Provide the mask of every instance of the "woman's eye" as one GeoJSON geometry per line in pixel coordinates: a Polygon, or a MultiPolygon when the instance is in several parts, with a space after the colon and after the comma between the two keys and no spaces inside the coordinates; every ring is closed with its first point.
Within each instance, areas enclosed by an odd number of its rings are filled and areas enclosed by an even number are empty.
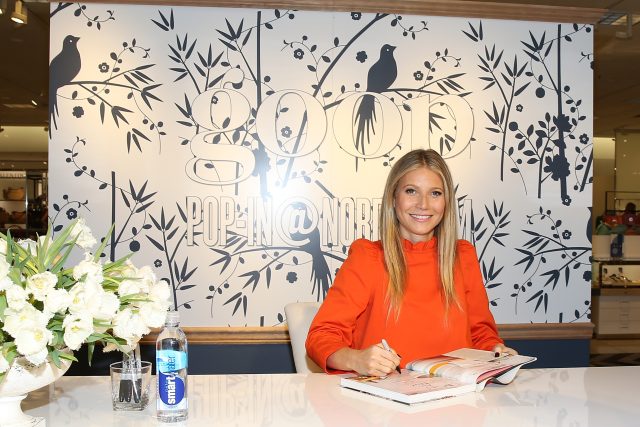
{"type": "Polygon", "coordinates": [[[411,188],[408,188],[404,191],[408,194],[414,194],[416,193],[415,189],[411,188]]]}
{"type": "Polygon", "coordinates": [[[433,191],[432,194],[433,197],[438,197],[442,196],[443,193],[440,191],[433,191]]]}

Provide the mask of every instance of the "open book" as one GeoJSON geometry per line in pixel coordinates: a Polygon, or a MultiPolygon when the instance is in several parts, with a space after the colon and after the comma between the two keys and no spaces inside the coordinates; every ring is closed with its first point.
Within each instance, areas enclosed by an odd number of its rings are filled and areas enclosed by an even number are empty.
{"type": "Polygon", "coordinates": [[[365,376],[352,374],[342,375],[340,382],[341,386],[404,403],[410,404],[449,397],[476,391],[481,391],[488,382],[507,384],[513,381],[520,367],[525,364],[535,361],[535,357],[516,355],[503,355],[496,357],[493,352],[465,348],[450,352],[434,358],[416,360],[407,364],[407,368],[400,374],[394,372],[385,377],[365,376]]]}

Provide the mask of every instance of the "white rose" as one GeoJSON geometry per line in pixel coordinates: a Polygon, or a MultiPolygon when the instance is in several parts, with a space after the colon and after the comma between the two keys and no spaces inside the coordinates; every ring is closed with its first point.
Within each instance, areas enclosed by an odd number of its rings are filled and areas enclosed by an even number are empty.
{"type": "Polygon", "coordinates": [[[144,335],[150,331],[148,327],[147,327],[139,313],[135,313],[130,308],[126,308],[115,315],[113,325],[114,323],[113,331],[115,335],[126,340],[128,345],[132,346],[144,335]]]}
{"type": "Polygon", "coordinates": [[[64,334],[63,337],[65,344],[72,350],[77,350],[94,331],[92,318],[88,315],[77,314],[73,314],[67,316],[63,321],[64,334]]]}
{"type": "Polygon", "coordinates": [[[24,327],[26,328],[21,328],[20,333],[16,336],[14,341],[19,353],[25,356],[32,356],[33,354],[35,360],[39,360],[38,353],[42,353],[43,349],[46,353],[46,346],[53,338],[52,332],[44,327],[24,327]]]}
{"type": "Polygon", "coordinates": [[[19,310],[10,307],[5,310],[4,314],[5,316],[3,329],[15,338],[20,335],[22,328],[45,328],[48,322],[49,318],[46,314],[39,311],[34,306],[27,304],[19,310]]]}
{"type": "Polygon", "coordinates": [[[0,350],[0,374],[6,372],[9,368],[10,367],[8,362],[0,350]]]}
{"type": "Polygon", "coordinates": [[[48,293],[54,289],[58,279],[56,275],[48,271],[36,274],[27,278],[26,283],[26,290],[33,295],[36,300],[40,301],[44,301],[48,293]]]}
{"type": "Polygon", "coordinates": [[[164,325],[167,313],[167,307],[161,304],[154,302],[145,302],[140,304],[140,315],[147,327],[152,328],[156,328],[160,327],[164,325]]]}
{"type": "Polygon", "coordinates": [[[51,313],[64,312],[68,308],[71,301],[71,296],[67,290],[63,289],[54,289],[48,293],[46,298],[44,302],[44,311],[51,313]]]}
{"type": "Polygon", "coordinates": [[[8,307],[12,308],[18,311],[28,304],[27,300],[28,298],[28,294],[26,290],[20,286],[15,284],[11,284],[8,288],[7,286],[5,295],[7,300],[8,307]]]}
{"type": "Polygon", "coordinates": [[[92,234],[90,228],[86,224],[84,218],[78,219],[70,233],[70,238],[73,239],[77,236],[76,245],[84,249],[90,249],[98,242],[92,234]]]}
{"type": "Polygon", "coordinates": [[[93,283],[101,284],[104,280],[103,273],[103,267],[100,263],[94,262],[90,255],[87,254],[84,260],[77,265],[73,268],[73,276],[75,280],[93,283]]]}

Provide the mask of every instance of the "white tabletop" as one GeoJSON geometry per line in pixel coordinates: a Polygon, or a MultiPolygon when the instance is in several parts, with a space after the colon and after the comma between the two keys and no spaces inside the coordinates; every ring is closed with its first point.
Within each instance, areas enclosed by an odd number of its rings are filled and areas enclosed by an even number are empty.
{"type": "MultiPolygon", "coordinates": [[[[640,366],[624,367],[552,369],[525,369],[520,371],[515,381],[507,386],[489,385],[483,392],[409,406],[341,388],[336,377],[323,374],[208,375],[189,377],[189,418],[185,426],[343,426],[356,427],[360,426],[499,427],[529,426],[534,427],[635,427],[640,426],[640,366]]],[[[111,407],[109,377],[72,377],[68,376],[58,380],[48,393],[45,388],[33,393],[22,403],[26,413],[47,418],[47,427],[64,426],[130,426],[163,425],[154,419],[155,407],[153,403],[144,412],[114,412],[111,407]]],[[[164,424],[173,427],[179,424],[164,424]]]]}

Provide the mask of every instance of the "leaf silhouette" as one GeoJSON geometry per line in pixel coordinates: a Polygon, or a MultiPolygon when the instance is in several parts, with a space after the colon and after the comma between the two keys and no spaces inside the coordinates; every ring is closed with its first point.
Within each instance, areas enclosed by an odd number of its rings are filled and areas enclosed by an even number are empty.
{"type": "Polygon", "coordinates": [[[251,284],[253,284],[252,292],[253,290],[254,292],[258,284],[260,277],[260,272],[258,271],[251,271],[246,273],[239,275],[239,277],[248,277],[248,279],[243,288],[245,288],[251,284]]]}

